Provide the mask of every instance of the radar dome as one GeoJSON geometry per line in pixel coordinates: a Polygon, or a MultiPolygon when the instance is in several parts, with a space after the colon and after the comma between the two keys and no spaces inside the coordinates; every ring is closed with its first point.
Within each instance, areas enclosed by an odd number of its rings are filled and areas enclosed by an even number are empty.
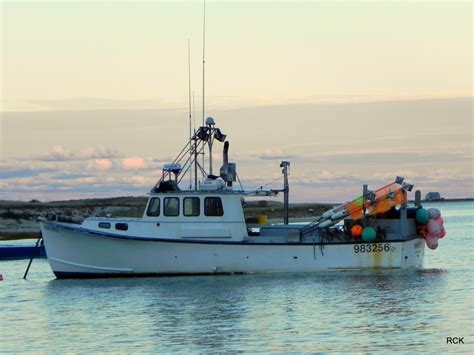
{"type": "Polygon", "coordinates": [[[206,120],[206,125],[211,126],[211,125],[215,125],[215,122],[213,118],[212,117],[208,117],[206,120]]]}

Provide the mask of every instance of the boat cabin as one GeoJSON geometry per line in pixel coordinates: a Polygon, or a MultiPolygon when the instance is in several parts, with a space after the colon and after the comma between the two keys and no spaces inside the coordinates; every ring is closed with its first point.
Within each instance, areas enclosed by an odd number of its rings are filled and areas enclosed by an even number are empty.
{"type": "Polygon", "coordinates": [[[224,193],[205,193],[193,191],[184,191],[179,192],[151,194],[144,212],[142,220],[153,223],[159,223],[161,230],[169,236],[184,238],[208,238],[242,240],[243,237],[247,236],[247,231],[242,206],[242,194],[234,192],[224,193]]]}

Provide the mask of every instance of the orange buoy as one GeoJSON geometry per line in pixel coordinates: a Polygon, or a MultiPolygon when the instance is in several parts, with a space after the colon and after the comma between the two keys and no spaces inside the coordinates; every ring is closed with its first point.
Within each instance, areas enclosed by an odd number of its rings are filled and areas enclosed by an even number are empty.
{"type": "Polygon", "coordinates": [[[350,230],[352,237],[357,238],[361,236],[363,231],[363,227],[361,225],[357,224],[356,224],[352,226],[350,230]]]}

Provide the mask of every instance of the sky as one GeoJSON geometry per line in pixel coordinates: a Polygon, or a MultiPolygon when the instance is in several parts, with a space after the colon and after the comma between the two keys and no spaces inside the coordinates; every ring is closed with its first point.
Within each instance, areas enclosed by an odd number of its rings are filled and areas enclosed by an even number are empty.
{"type": "MultiPolygon", "coordinates": [[[[261,186],[281,188],[279,161],[291,160],[291,200],[295,202],[340,202],[359,196],[364,182],[371,187],[387,184],[400,174],[424,193],[438,190],[444,197],[474,197],[473,168],[472,3],[468,1],[292,1],[206,1],[205,116],[213,116],[230,141],[230,160],[236,162],[240,179],[247,190],[261,186]]],[[[163,163],[170,162],[186,143],[188,132],[188,39],[190,44],[193,114],[198,125],[202,118],[202,52],[203,2],[123,1],[1,1],[0,152],[0,199],[45,200],[146,194],[160,176],[163,163]]],[[[221,146],[215,145],[216,166],[221,166],[221,146]]]]}

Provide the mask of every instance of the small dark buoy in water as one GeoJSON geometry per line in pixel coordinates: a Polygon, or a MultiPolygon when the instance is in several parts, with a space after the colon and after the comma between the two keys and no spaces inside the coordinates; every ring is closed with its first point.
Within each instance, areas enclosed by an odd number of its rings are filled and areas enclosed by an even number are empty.
{"type": "Polygon", "coordinates": [[[0,281],[3,281],[3,276],[4,275],[0,274],[0,281]]]}

